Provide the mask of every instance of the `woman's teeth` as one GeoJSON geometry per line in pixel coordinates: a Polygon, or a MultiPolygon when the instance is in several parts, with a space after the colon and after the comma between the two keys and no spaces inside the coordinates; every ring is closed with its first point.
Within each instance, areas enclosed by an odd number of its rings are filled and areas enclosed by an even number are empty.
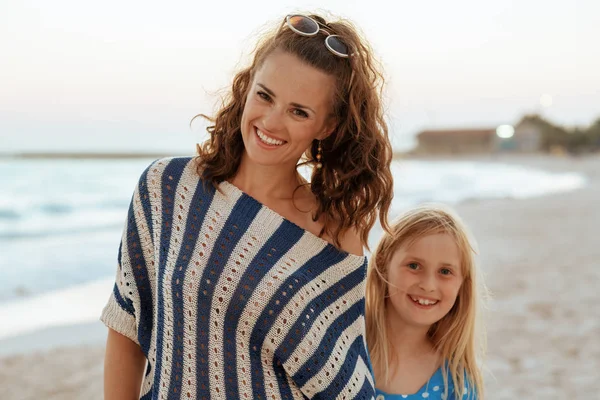
{"type": "Polygon", "coordinates": [[[284,144],[285,142],[280,140],[274,139],[269,137],[260,131],[261,130],[256,129],[256,131],[257,135],[262,142],[266,144],[271,145],[278,146],[284,144]]]}
{"type": "Polygon", "coordinates": [[[413,302],[417,303],[421,305],[425,305],[425,306],[437,304],[438,300],[432,300],[424,299],[417,297],[410,296],[410,297],[413,301],[413,302]]]}

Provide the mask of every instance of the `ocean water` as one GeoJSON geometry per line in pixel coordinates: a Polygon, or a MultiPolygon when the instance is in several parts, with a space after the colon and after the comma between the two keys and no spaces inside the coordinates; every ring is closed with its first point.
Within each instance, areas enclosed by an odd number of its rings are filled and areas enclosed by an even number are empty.
{"type": "MultiPolygon", "coordinates": [[[[8,327],[0,328],[0,337],[55,324],[82,322],[97,319],[100,307],[108,298],[117,266],[117,254],[122,228],[131,196],[140,174],[153,159],[113,160],[25,160],[3,159],[0,163],[0,317],[14,319],[16,315],[28,314],[8,327]],[[59,315],[47,312],[73,302],[80,304],[76,309],[65,307],[59,315]]],[[[394,216],[411,206],[424,202],[435,201],[452,205],[468,199],[503,198],[523,198],[577,189],[587,184],[584,176],[572,173],[551,173],[519,166],[496,163],[457,161],[411,161],[395,161],[392,167],[395,181],[394,199],[390,216],[394,216]]],[[[373,245],[378,238],[380,231],[375,228],[369,240],[373,245]]]]}
{"type": "Polygon", "coordinates": [[[115,271],[116,261],[115,252],[119,242],[122,226],[135,183],[141,172],[151,160],[104,161],[88,160],[1,160],[0,165],[0,178],[2,182],[0,194],[0,302],[19,296],[24,297],[58,289],[112,275],[115,271]]]}

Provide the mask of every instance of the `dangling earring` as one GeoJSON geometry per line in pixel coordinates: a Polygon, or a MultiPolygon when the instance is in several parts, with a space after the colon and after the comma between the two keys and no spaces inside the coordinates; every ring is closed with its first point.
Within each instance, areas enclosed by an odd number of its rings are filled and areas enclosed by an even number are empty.
{"type": "Polygon", "coordinates": [[[317,162],[316,167],[317,169],[321,169],[322,167],[322,147],[321,142],[319,139],[317,152],[316,156],[316,160],[317,162]]]}

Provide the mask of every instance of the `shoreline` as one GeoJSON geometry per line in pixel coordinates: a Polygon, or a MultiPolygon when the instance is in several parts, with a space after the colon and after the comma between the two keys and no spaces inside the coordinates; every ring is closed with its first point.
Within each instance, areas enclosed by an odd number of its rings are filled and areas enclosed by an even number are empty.
{"type": "Polygon", "coordinates": [[[90,322],[67,325],[61,325],[45,328],[6,338],[0,339],[0,359],[24,356],[29,356],[55,350],[68,350],[75,347],[88,346],[92,347],[103,346],[107,333],[107,327],[99,320],[96,322],[90,322]]]}
{"type": "MultiPolygon", "coordinates": [[[[441,154],[425,154],[415,153],[411,150],[405,151],[394,151],[391,159],[396,160],[448,161],[467,160],[473,161],[480,160],[488,160],[513,158],[517,159],[522,158],[571,159],[580,159],[598,156],[600,153],[562,154],[554,154],[542,152],[516,153],[518,152],[473,153],[441,154]]],[[[36,159],[103,159],[107,160],[114,159],[128,159],[178,157],[190,156],[192,153],[166,152],[148,152],[144,153],[134,152],[114,152],[106,151],[102,152],[80,151],[71,151],[69,152],[22,152],[0,153],[0,160],[7,159],[23,159],[27,160],[36,159]]]]}

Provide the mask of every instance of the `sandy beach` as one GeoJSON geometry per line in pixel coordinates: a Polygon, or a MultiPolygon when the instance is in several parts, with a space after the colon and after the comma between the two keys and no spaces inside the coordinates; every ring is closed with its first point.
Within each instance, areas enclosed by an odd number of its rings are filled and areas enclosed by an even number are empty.
{"type": "MultiPolygon", "coordinates": [[[[455,207],[471,228],[479,244],[480,258],[493,299],[490,303],[487,319],[488,347],[486,383],[488,399],[597,399],[600,389],[600,285],[600,155],[577,158],[559,158],[544,156],[504,156],[500,157],[478,157],[476,161],[492,161],[532,167],[553,172],[581,172],[589,178],[586,188],[570,192],[527,199],[470,200],[455,207]]],[[[104,328],[98,323],[74,328],[60,328],[12,339],[0,341],[0,391],[3,400],[53,399],[69,400],[78,399],[102,400],[103,339],[104,328]]]]}

